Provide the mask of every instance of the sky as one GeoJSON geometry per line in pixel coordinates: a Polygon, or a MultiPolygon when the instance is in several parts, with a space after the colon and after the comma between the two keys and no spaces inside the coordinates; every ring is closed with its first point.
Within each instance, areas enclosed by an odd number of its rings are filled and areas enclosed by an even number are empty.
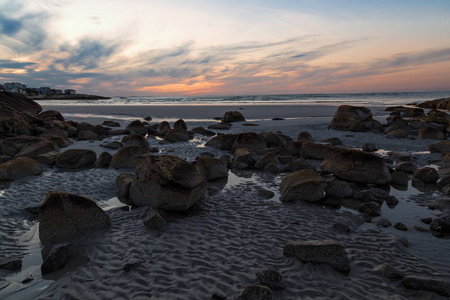
{"type": "Polygon", "coordinates": [[[195,0],[0,0],[0,83],[15,81],[34,87],[49,86],[56,89],[72,88],[81,93],[118,96],[244,95],[267,94],[386,92],[401,91],[450,91],[450,0],[284,0],[195,0]]]}

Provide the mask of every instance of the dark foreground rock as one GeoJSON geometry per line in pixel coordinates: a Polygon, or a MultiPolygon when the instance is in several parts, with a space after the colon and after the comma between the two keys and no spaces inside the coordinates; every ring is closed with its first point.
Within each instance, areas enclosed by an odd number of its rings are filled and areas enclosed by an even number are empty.
{"type": "Polygon", "coordinates": [[[247,286],[241,293],[234,298],[234,300],[272,300],[273,296],[271,291],[268,287],[264,286],[256,285],[250,285],[252,286],[247,286]]]}
{"type": "Polygon", "coordinates": [[[345,149],[342,148],[331,151],[326,155],[321,165],[322,170],[326,172],[331,173],[345,180],[367,184],[377,184],[381,185],[390,183],[391,179],[391,175],[382,158],[370,153],[357,150],[345,149]]]}
{"type": "Polygon", "coordinates": [[[24,157],[21,157],[4,163],[0,165],[0,180],[14,180],[25,177],[33,175],[38,175],[42,173],[43,169],[42,165],[37,162],[33,159],[24,157]]]}
{"type": "Polygon", "coordinates": [[[74,194],[55,191],[50,191],[39,209],[39,236],[42,244],[54,243],[80,235],[91,229],[100,229],[107,228],[111,222],[108,216],[95,202],[88,198],[74,194]]]}
{"type": "Polygon", "coordinates": [[[446,297],[450,297],[450,282],[437,279],[424,277],[420,276],[408,275],[403,278],[402,282],[402,286],[409,289],[418,290],[424,290],[438,293],[440,295],[446,297]]]}
{"type": "Polygon", "coordinates": [[[324,197],[325,189],[327,184],[324,178],[319,175],[315,170],[306,169],[291,174],[283,178],[280,185],[281,201],[286,202],[297,200],[301,200],[308,201],[312,202],[320,200],[324,197]]]}
{"type": "Polygon", "coordinates": [[[272,290],[278,291],[286,288],[286,283],[283,277],[277,270],[273,269],[266,269],[256,273],[256,275],[261,285],[266,286],[272,290]]]}
{"type": "Polygon", "coordinates": [[[56,161],[56,166],[60,168],[64,168],[73,169],[90,166],[93,166],[97,158],[97,156],[95,152],[91,150],[85,149],[69,149],[64,152],[60,155],[58,157],[56,161]]]}
{"type": "Polygon", "coordinates": [[[285,245],[283,254],[288,257],[296,257],[300,260],[305,263],[322,264],[326,264],[341,272],[348,273],[350,270],[349,260],[342,244],[336,241],[328,240],[320,240],[318,241],[290,242],[285,245]]]}
{"type": "Polygon", "coordinates": [[[245,121],[245,117],[238,111],[229,111],[225,113],[221,120],[221,122],[232,122],[245,121]]]}
{"type": "Polygon", "coordinates": [[[364,107],[358,107],[346,105],[341,105],[335,113],[331,122],[328,128],[331,129],[345,131],[356,131],[354,132],[377,130],[383,127],[381,125],[378,121],[374,120],[372,114],[370,110],[364,107]]]}
{"type": "Polygon", "coordinates": [[[69,258],[68,253],[68,245],[63,245],[61,246],[57,246],[53,247],[50,253],[41,266],[41,274],[43,275],[57,271],[62,269],[67,263],[69,258]]]}
{"type": "Polygon", "coordinates": [[[136,158],[135,177],[130,187],[130,197],[137,206],[145,206],[149,205],[154,207],[170,211],[183,211],[188,209],[205,195],[206,191],[206,179],[200,172],[198,168],[178,157],[170,155],[156,155],[146,154],[136,158]]]}

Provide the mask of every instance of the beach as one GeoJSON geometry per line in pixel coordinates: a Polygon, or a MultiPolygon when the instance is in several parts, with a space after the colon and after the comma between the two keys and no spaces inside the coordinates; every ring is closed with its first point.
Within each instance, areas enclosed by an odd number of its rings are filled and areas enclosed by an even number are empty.
{"type": "MultiPolygon", "coordinates": [[[[285,280],[285,289],[272,291],[273,299],[448,299],[434,292],[409,289],[401,286],[402,278],[390,279],[380,273],[379,266],[386,263],[405,276],[416,275],[447,281],[450,270],[450,259],[446,254],[450,248],[450,239],[434,236],[420,219],[444,217],[447,211],[436,209],[439,199],[449,199],[435,185],[413,186],[411,179],[406,187],[383,186],[389,194],[400,201],[396,206],[381,205],[381,216],[389,219],[392,224],[401,223],[407,226],[406,232],[392,227],[379,227],[367,220],[350,201],[335,207],[304,201],[281,202],[280,185],[289,172],[272,173],[250,168],[241,170],[231,168],[226,178],[209,182],[206,196],[186,212],[159,211],[168,225],[158,230],[150,230],[142,222],[150,207],[130,207],[117,199],[118,189],[114,179],[123,172],[134,173],[132,168],[86,168],[68,171],[54,166],[45,166],[43,174],[2,183],[0,219],[0,261],[21,259],[23,263],[21,272],[11,273],[0,270],[0,298],[7,299],[233,299],[247,286],[260,284],[255,273],[274,268],[285,280]],[[26,210],[41,205],[49,190],[73,193],[93,199],[110,217],[111,227],[103,230],[92,230],[62,243],[68,245],[71,260],[62,270],[43,276],[39,271],[46,251],[39,241],[37,216],[26,210]],[[343,244],[352,271],[345,274],[325,264],[306,263],[283,254],[283,249],[288,242],[334,240],[343,244]],[[27,277],[33,280],[22,283],[27,277]]],[[[418,168],[430,166],[438,170],[440,177],[445,177],[441,154],[428,152],[428,146],[438,141],[429,139],[387,138],[383,133],[341,131],[327,129],[339,105],[263,104],[223,105],[52,105],[46,102],[42,110],[57,110],[68,120],[100,125],[106,120],[118,122],[122,130],[133,121],[151,116],[150,125],[167,121],[172,125],[179,119],[184,119],[188,129],[216,124],[226,111],[239,111],[245,118],[246,122],[233,122],[229,130],[212,130],[221,134],[258,133],[275,132],[296,140],[300,132],[308,132],[316,142],[338,137],[345,148],[358,149],[369,142],[377,147],[376,155],[396,161],[391,152],[407,153],[418,168]]],[[[233,156],[231,152],[204,145],[212,138],[196,134],[188,141],[165,143],[160,137],[146,136],[151,147],[158,147],[160,154],[175,155],[191,163],[206,152],[214,157],[233,156]]],[[[87,149],[95,151],[98,157],[103,152],[114,154],[118,150],[103,148],[102,144],[123,140],[124,135],[112,135],[99,140],[78,141],[60,150],[87,149]]],[[[382,105],[367,105],[376,121],[384,125],[389,114],[382,105]]],[[[316,170],[320,171],[321,160],[307,159],[316,170]]]]}

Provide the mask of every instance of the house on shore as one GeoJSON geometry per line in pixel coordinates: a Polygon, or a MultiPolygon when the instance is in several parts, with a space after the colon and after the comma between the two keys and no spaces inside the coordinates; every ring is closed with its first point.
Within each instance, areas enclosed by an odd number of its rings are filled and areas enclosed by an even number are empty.
{"type": "Polygon", "coordinates": [[[65,89],[64,92],[66,95],[74,95],[76,94],[76,90],[72,89],[65,89]]]}

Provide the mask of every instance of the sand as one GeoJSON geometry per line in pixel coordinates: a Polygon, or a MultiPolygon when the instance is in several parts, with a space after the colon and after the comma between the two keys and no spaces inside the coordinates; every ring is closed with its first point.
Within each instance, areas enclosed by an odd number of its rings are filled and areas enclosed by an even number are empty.
{"type": "MultiPolygon", "coordinates": [[[[42,175],[3,184],[1,189],[0,232],[0,262],[23,259],[22,272],[10,273],[0,270],[0,298],[9,299],[210,299],[214,293],[232,300],[245,286],[258,283],[255,273],[267,268],[276,268],[286,280],[286,289],[273,292],[275,299],[446,299],[434,293],[404,289],[398,280],[392,282],[373,270],[378,264],[389,263],[404,274],[428,276],[446,280],[450,271],[450,258],[446,255],[450,247],[450,239],[436,238],[429,232],[417,230],[413,226],[428,227],[418,219],[443,215],[441,211],[428,209],[427,205],[443,195],[434,188],[418,190],[410,185],[407,190],[389,189],[401,202],[391,209],[383,203],[382,216],[389,218],[392,223],[403,222],[409,229],[405,232],[390,227],[378,228],[373,224],[367,223],[355,209],[348,207],[333,210],[305,202],[283,203],[279,200],[278,186],[286,173],[275,175],[254,171],[230,171],[228,179],[211,183],[207,197],[186,213],[166,213],[162,215],[169,223],[167,227],[158,231],[149,230],[141,222],[149,208],[131,209],[115,198],[117,190],[114,181],[117,175],[132,169],[88,169],[69,172],[59,170],[55,167],[47,167],[42,175]],[[27,212],[24,208],[39,206],[49,190],[65,191],[89,197],[102,207],[111,218],[111,229],[91,231],[68,242],[71,246],[72,262],[57,274],[42,277],[40,273],[42,247],[39,242],[36,216],[27,212]],[[290,241],[322,240],[335,239],[343,244],[350,260],[351,272],[345,275],[325,265],[314,265],[283,256],[283,246],[290,241]],[[337,223],[347,224],[351,232],[338,231],[332,227],[337,223]],[[263,197],[258,193],[262,190],[274,192],[274,197],[263,197]],[[122,269],[128,263],[134,267],[128,272],[122,269]],[[21,281],[31,276],[33,280],[25,284],[21,281]]],[[[347,147],[360,148],[364,143],[373,142],[379,149],[380,156],[391,150],[411,152],[418,166],[425,166],[439,160],[440,156],[431,154],[426,150],[431,140],[386,139],[382,134],[341,132],[326,129],[337,106],[263,105],[234,107],[230,106],[66,106],[43,107],[58,110],[68,119],[100,124],[105,120],[119,121],[123,127],[133,120],[149,115],[154,118],[153,122],[183,118],[190,129],[214,123],[213,117],[220,117],[227,110],[240,110],[249,122],[260,126],[249,127],[237,122],[228,133],[252,131],[256,132],[279,131],[295,139],[300,132],[307,131],[318,141],[331,137],[339,137],[347,147]],[[273,117],[286,118],[282,121],[271,121],[273,117]]],[[[150,145],[159,147],[162,153],[170,153],[192,162],[205,150],[218,156],[230,153],[203,146],[209,138],[196,135],[193,141],[161,145],[156,138],[149,138],[150,145]]],[[[122,136],[114,136],[99,142],[78,142],[67,148],[85,148],[94,150],[99,154],[104,151],[116,152],[99,146],[103,142],[120,140],[122,136]]],[[[386,113],[382,107],[370,107],[377,119],[385,123],[386,113]]],[[[320,161],[311,161],[318,167],[320,161]]]]}

